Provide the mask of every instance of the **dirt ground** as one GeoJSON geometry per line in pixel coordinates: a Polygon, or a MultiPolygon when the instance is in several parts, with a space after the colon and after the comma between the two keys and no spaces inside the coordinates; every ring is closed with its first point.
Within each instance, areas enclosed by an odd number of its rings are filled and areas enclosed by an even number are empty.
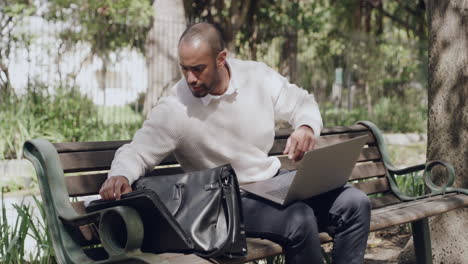
{"type": "Polygon", "coordinates": [[[399,255],[411,237],[411,233],[407,230],[402,229],[402,227],[392,227],[392,228],[384,230],[371,233],[368,242],[368,246],[366,252],[364,264],[399,264],[398,257],[399,255]]]}
{"type": "MultiPolygon", "coordinates": [[[[411,234],[408,229],[403,226],[401,227],[392,227],[388,229],[370,233],[369,237],[366,251],[364,264],[399,264],[398,257],[407,243],[410,238],[411,238],[411,234]]],[[[326,252],[331,252],[331,245],[323,245],[326,252]]]]}

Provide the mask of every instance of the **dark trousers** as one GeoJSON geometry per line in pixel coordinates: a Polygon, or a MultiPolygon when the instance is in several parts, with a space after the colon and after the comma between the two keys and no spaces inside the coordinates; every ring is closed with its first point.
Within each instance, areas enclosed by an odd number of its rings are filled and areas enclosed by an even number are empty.
{"type": "Polygon", "coordinates": [[[368,197],[361,191],[352,187],[347,186],[328,192],[304,201],[297,201],[285,207],[280,206],[261,198],[246,193],[242,194],[242,202],[245,228],[248,237],[256,237],[268,239],[277,243],[284,247],[286,264],[297,264],[308,263],[312,264],[323,263],[319,238],[319,232],[325,231],[334,238],[334,246],[332,254],[333,263],[342,264],[359,264],[363,263],[369,230],[371,205],[368,197]]]}

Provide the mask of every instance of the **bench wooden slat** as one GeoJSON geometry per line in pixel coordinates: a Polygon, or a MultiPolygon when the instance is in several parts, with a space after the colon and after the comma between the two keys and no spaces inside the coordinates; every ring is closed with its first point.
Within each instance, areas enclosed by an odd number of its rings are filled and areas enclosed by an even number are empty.
{"type": "Polygon", "coordinates": [[[358,162],[370,161],[374,161],[381,160],[381,156],[379,151],[377,147],[366,147],[368,148],[363,148],[358,159],[358,162]]]}
{"type": "MultiPolygon", "coordinates": [[[[87,152],[70,152],[58,154],[65,173],[78,172],[92,171],[101,170],[109,170],[110,166],[115,154],[116,150],[103,150],[105,151],[87,152]]],[[[177,164],[177,160],[175,159],[174,155],[171,154],[162,161],[159,165],[170,165],[177,164]]]]}
{"type": "Polygon", "coordinates": [[[418,201],[419,200],[402,203],[390,206],[390,208],[384,207],[380,209],[373,210],[372,212],[371,231],[382,229],[391,226],[407,223],[440,214],[452,210],[467,206],[468,204],[468,195],[460,194],[451,194],[444,196],[438,195],[430,198],[418,201]]]}
{"type": "Polygon", "coordinates": [[[114,150],[118,149],[121,146],[125,144],[130,142],[130,140],[122,140],[118,141],[108,141],[86,142],[74,142],[56,143],[52,143],[56,149],[58,153],[77,152],[95,151],[114,150]]]}
{"type": "Polygon", "coordinates": [[[99,173],[95,174],[89,174],[74,176],[66,176],[65,179],[66,186],[70,197],[77,197],[82,196],[93,195],[98,194],[101,186],[107,178],[107,173],[99,173]]]}
{"type": "MultiPolygon", "coordinates": [[[[68,176],[65,178],[68,192],[71,197],[83,196],[97,194],[99,191],[100,187],[107,177],[107,173],[97,173],[95,174],[87,174],[75,176],[68,176]]],[[[351,178],[353,180],[373,177],[377,177],[385,175],[385,169],[383,163],[378,162],[376,163],[369,163],[357,164],[352,173],[351,178]]],[[[150,176],[167,175],[174,174],[183,173],[183,170],[179,167],[168,167],[166,168],[158,168],[147,175],[150,176]]],[[[298,164],[291,161],[285,156],[279,158],[283,164],[283,168],[291,170],[296,168],[298,164]]]]}
{"type": "MultiPolygon", "coordinates": [[[[107,173],[99,173],[97,174],[90,174],[75,176],[71,176],[65,177],[68,192],[71,197],[83,196],[97,194],[99,191],[100,187],[107,177],[107,173]]],[[[379,193],[388,191],[389,187],[387,179],[384,177],[378,177],[380,178],[354,183],[353,185],[368,194],[379,193]]],[[[177,167],[172,168],[161,169],[160,172],[165,176],[167,172],[174,173],[180,173],[181,168],[177,167]]],[[[358,168],[362,165],[358,165],[357,168],[358,168]]],[[[362,164],[365,166],[368,164],[362,164]]]]}
{"type": "Polygon", "coordinates": [[[145,176],[155,176],[166,175],[170,175],[184,173],[184,170],[179,166],[175,167],[173,167],[157,168],[145,176]]]}
{"type": "MultiPolygon", "coordinates": [[[[120,140],[116,141],[108,141],[86,142],[76,142],[54,143],[53,144],[56,149],[58,153],[76,152],[97,151],[110,150],[114,150],[118,149],[122,145],[130,142],[130,140],[120,140]]],[[[368,131],[367,127],[360,125],[354,125],[346,127],[344,126],[328,128],[324,128],[320,134],[325,135],[340,133],[348,133],[363,132],[368,131]]],[[[289,136],[292,131],[291,129],[281,129],[281,130],[276,131],[275,139],[280,139],[289,137],[289,136]]]]}
{"type": "Polygon", "coordinates": [[[382,196],[378,197],[370,197],[370,199],[372,206],[373,209],[381,208],[382,207],[392,205],[400,202],[399,198],[397,198],[394,194],[390,193],[387,193],[382,196]]]}
{"type": "Polygon", "coordinates": [[[384,176],[386,174],[386,170],[384,164],[381,162],[373,162],[371,163],[358,163],[354,168],[351,174],[350,179],[351,180],[365,179],[368,178],[384,176]]]}
{"type": "Polygon", "coordinates": [[[318,139],[315,148],[319,148],[333,144],[335,144],[351,139],[365,135],[369,136],[368,137],[366,143],[367,144],[374,144],[375,140],[371,132],[357,132],[359,133],[338,134],[326,135],[322,136],[318,139]]]}
{"type": "MultiPolygon", "coordinates": [[[[324,135],[337,134],[352,133],[368,131],[370,130],[367,127],[362,125],[356,124],[357,125],[347,126],[326,127],[322,129],[321,133],[322,137],[324,135]]],[[[293,131],[294,130],[289,128],[287,129],[280,129],[275,132],[275,135],[277,139],[284,138],[282,139],[289,137],[289,136],[293,131]]]]}
{"type": "MultiPolygon", "coordinates": [[[[316,143],[316,148],[318,148],[337,143],[354,138],[368,134],[368,139],[367,144],[373,144],[375,141],[371,133],[372,132],[356,132],[358,133],[339,134],[335,134],[320,136],[316,143]]],[[[285,148],[287,142],[287,138],[282,139],[276,139],[270,151],[269,155],[282,155],[285,148]]]]}
{"type": "MultiPolygon", "coordinates": [[[[363,148],[363,149],[359,156],[357,161],[358,163],[362,162],[373,161],[380,161],[381,159],[380,153],[376,147],[371,147],[367,148],[363,148]]],[[[292,169],[297,169],[300,162],[295,162],[288,159],[287,156],[282,155],[282,156],[277,157],[280,159],[282,166],[283,169],[294,170],[292,169]]],[[[380,174],[378,175],[382,175],[384,174],[380,174]]]]}
{"type": "MultiPolygon", "coordinates": [[[[386,172],[385,165],[381,162],[373,162],[371,163],[357,163],[350,176],[350,180],[354,180],[385,176],[386,172]]],[[[297,169],[300,163],[297,163],[293,161],[288,159],[287,156],[279,157],[283,169],[292,170],[297,169]]]]}
{"type": "MultiPolygon", "coordinates": [[[[81,196],[94,195],[99,193],[99,190],[104,181],[107,179],[107,171],[102,173],[86,174],[73,176],[69,176],[65,177],[66,186],[70,197],[77,197],[81,196]]],[[[159,168],[148,174],[147,176],[169,175],[174,174],[183,173],[183,170],[179,167],[168,167],[166,168],[159,168]]]]}
{"type": "MultiPolygon", "coordinates": [[[[61,153],[59,155],[63,168],[65,173],[74,172],[79,172],[97,170],[108,170],[113,159],[117,148],[129,141],[115,141],[113,142],[95,142],[73,143],[57,143],[61,153]]],[[[365,135],[367,133],[353,133],[351,134],[343,134],[323,136],[318,139],[317,148],[336,143],[348,139],[354,138],[361,135],[365,135]]],[[[282,155],[286,144],[286,139],[279,139],[281,140],[276,140],[269,154],[270,155],[282,155]]],[[[364,160],[379,159],[380,155],[377,149],[373,148],[363,150],[361,159],[364,160]]],[[[162,161],[160,165],[177,164],[177,161],[172,154],[162,161]]],[[[373,137],[369,137],[369,144],[373,143],[373,137]]]]}
{"type": "Polygon", "coordinates": [[[87,152],[74,152],[58,154],[65,173],[72,172],[76,172],[92,170],[104,170],[108,169],[114,157],[115,150],[103,150],[105,151],[87,152]]]}
{"type": "MultiPolygon", "coordinates": [[[[384,208],[377,210],[374,211],[373,214],[374,215],[391,213],[392,211],[396,211],[407,208],[407,207],[411,207],[425,204],[425,203],[437,200],[441,198],[443,196],[439,195],[434,196],[423,199],[413,200],[415,201],[404,202],[397,204],[387,206],[384,208]]],[[[445,197],[456,196],[458,195],[455,193],[450,193],[445,195],[447,196],[445,197]]]]}
{"type": "Polygon", "coordinates": [[[361,181],[362,182],[353,183],[352,186],[359,189],[365,193],[369,195],[370,194],[380,193],[389,191],[389,187],[388,180],[384,177],[380,177],[382,178],[377,178],[369,180],[361,181]]]}

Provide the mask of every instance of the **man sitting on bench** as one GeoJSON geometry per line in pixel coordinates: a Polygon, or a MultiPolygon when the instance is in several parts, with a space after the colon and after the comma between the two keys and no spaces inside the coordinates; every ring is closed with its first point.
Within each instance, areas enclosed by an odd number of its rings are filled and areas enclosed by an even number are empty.
{"type": "MultiPolygon", "coordinates": [[[[267,179],[281,173],[279,159],[267,155],[274,142],[275,119],[287,120],[295,130],[288,139],[284,152],[291,160],[300,161],[305,152],[313,149],[322,127],[322,120],[314,96],[293,84],[263,63],[228,58],[220,31],[209,23],[197,23],[187,28],[181,36],[178,46],[179,62],[184,77],[172,89],[170,95],[159,100],[141,129],[137,131],[131,143],[124,145],[116,152],[108,178],[101,187],[100,194],[103,199],[119,199],[122,194],[130,192],[132,183],[160,163],[168,154],[173,153],[185,171],[203,170],[230,163],[236,172],[240,185],[267,179]]],[[[278,243],[284,248],[286,263],[323,263],[318,231],[327,231],[334,239],[333,259],[335,263],[363,263],[369,228],[371,206],[368,198],[362,191],[346,186],[303,201],[294,202],[285,208],[246,193],[241,194],[245,228],[247,236],[265,238],[278,243]]]]}

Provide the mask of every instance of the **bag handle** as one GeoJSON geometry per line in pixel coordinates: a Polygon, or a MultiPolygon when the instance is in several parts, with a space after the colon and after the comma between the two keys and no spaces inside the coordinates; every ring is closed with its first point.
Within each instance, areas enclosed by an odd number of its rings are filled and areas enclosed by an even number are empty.
{"type": "Polygon", "coordinates": [[[230,183],[221,183],[223,192],[223,196],[226,201],[227,206],[228,222],[227,235],[225,239],[221,244],[219,248],[211,253],[206,254],[200,253],[195,253],[202,257],[209,258],[213,258],[222,255],[233,241],[231,241],[235,238],[234,231],[239,228],[237,225],[238,221],[234,218],[239,214],[239,209],[237,203],[236,205],[237,200],[232,198],[233,192],[234,184],[230,183]]]}
{"type": "Polygon", "coordinates": [[[175,200],[179,200],[179,201],[178,205],[174,208],[173,212],[171,212],[174,217],[176,216],[179,211],[184,200],[184,187],[185,187],[184,183],[177,183],[174,185],[174,189],[173,198],[175,200]]]}

